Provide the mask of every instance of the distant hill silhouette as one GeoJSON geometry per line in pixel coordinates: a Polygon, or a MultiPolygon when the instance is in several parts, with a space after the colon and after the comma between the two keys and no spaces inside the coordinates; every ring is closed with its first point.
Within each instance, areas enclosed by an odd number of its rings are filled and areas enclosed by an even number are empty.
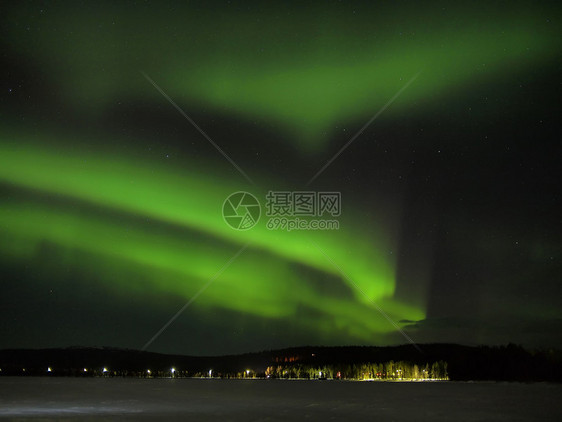
{"type": "MultiPolygon", "coordinates": [[[[246,375],[254,377],[265,377],[274,367],[280,373],[288,372],[292,369],[337,368],[347,368],[345,374],[355,374],[361,364],[403,363],[421,368],[436,362],[445,362],[449,380],[558,381],[562,381],[562,353],[555,350],[531,352],[513,344],[498,347],[482,346],[474,347],[455,344],[420,344],[421,352],[410,345],[382,347],[362,346],[328,347],[315,347],[309,346],[225,356],[182,356],[107,347],[96,348],[88,347],[77,347],[50,349],[13,349],[0,351],[0,375],[101,376],[209,376],[209,369],[212,377],[242,377],[246,375]]],[[[353,375],[345,375],[341,378],[353,378],[353,375]]]]}

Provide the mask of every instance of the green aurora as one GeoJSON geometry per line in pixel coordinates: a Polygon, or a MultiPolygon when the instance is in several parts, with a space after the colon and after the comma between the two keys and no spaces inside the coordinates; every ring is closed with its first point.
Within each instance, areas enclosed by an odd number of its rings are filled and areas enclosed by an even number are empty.
{"type": "MultiPolygon", "coordinates": [[[[418,77],[380,118],[398,123],[406,116],[438,108],[471,87],[505,75],[522,74],[555,58],[560,44],[554,30],[540,24],[550,12],[530,7],[483,6],[478,11],[456,6],[455,20],[442,13],[410,6],[377,12],[375,5],[345,16],[338,6],[308,8],[296,17],[287,6],[249,13],[225,10],[219,13],[202,5],[176,9],[115,6],[110,1],[102,6],[54,5],[43,12],[29,11],[37,5],[19,4],[7,9],[2,30],[10,45],[43,76],[51,90],[43,94],[48,101],[62,104],[92,123],[118,102],[152,104],[173,114],[178,112],[141,76],[144,71],[184,110],[202,109],[252,122],[253,118],[268,122],[301,157],[330,154],[327,143],[335,125],[366,121],[412,78],[418,77]]],[[[56,249],[61,262],[49,264],[45,279],[54,278],[68,266],[96,273],[109,286],[172,294],[187,301],[246,243],[249,247],[196,301],[200,310],[224,309],[269,320],[290,320],[305,332],[317,333],[340,343],[372,343],[397,330],[377,312],[374,302],[395,321],[419,321],[427,316],[426,293],[414,298],[396,295],[397,261],[388,251],[398,248],[396,222],[384,221],[357,201],[343,199],[342,228],[336,232],[286,232],[266,230],[264,218],[249,232],[236,232],[225,224],[220,214],[223,201],[232,191],[247,190],[263,201],[268,190],[283,185],[283,176],[258,167],[247,170],[257,186],[248,185],[234,168],[213,166],[214,159],[190,157],[172,165],[150,155],[112,145],[135,144],[128,138],[104,129],[92,134],[43,122],[35,131],[4,118],[0,144],[0,181],[5,192],[0,208],[0,251],[16,263],[34,262],[43,247],[56,249]],[[353,282],[347,279],[333,263],[337,264],[353,282]]],[[[420,291],[428,290],[427,274],[419,274],[420,291]]],[[[310,166],[310,177],[324,162],[310,166]]],[[[235,139],[219,139],[218,144],[234,143],[235,139]]],[[[138,338],[138,347],[151,337],[138,338]]],[[[177,125],[188,124],[178,115],[177,125]]],[[[177,309],[167,309],[171,317],[177,309]]]]}
{"type": "Polygon", "coordinates": [[[387,116],[399,119],[404,113],[446,100],[468,86],[508,73],[521,73],[556,56],[558,42],[556,28],[543,25],[550,11],[525,5],[508,10],[493,4],[476,8],[456,6],[451,18],[444,10],[397,6],[380,14],[375,6],[343,15],[336,5],[300,10],[299,19],[291,19],[291,9],[284,6],[252,13],[225,10],[217,14],[213,6],[151,10],[139,7],[134,10],[109,2],[103,9],[93,5],[64,7],[28,18],[25,6],[9,17],[20,25],[8,35],[20,51],[41,62],[49,76],[55,79],[62,98],[78,107],[88,107],[100,111],[124,97],[134,101],[161,101],[157,92],[149,89],[135,73],[144,70],[177,102],[191,108],[207,107],[247,119],[263,117],[282,127],[287,139],[296,142],[300,149],[321,148],[332,126],[360,118],[366,120],[413,77],[422,71],[423,77],[408,89],[408,95],[394,105],[387,116]],[[37,26],[37,30],[25,31],[23,21],[37,26]],[[153,22],[166,22],[156,27],[153,22]]]}
{"type": "MultiPolygon", "coordinates": [[[[107,160],[108,153],[99,156],[82,151],[71,153],[50,153],[39,145],[14,142],[9,145],[4,143],[1,153],[1,178],[5,182],[28,190],[81,201],[109,210],[117,210],[133,217],[145,217],[177,226],[173,233],[155,229],[153,223],[124,226],[110,217],[101,215],[85,216],[65,207],[32,202],[33,194],[27,201],[15,200],[6,202],[0,211],[3,231],[11,241],[2,243],[3,248],[21,258],[29,259],[41,242],[47,241],[70,250],[76,249],[92,254],[103,264],[103,257],[120,262],[119,268],[100,266],[97,271],[119,272],[121,280],[127,280],[127,270],[136,266],[144,266],[156,289],[174,291],[188,299],[234,254],[236,246],[249,242],[251,249],[220,277],[200,300],[210,306],[220,306],[269,317],[289,317],[298,305],[329,312],[338,327],[346,327],[365,340],[375,332],[387,332],[393,329],[386,320],[376,317],[364,318],[373,311],[368,302],[373,300],[395,319],[423,318],[423,311],[394,301],[394,262],[380,258],[384,236],[373,237],[370,242],[363,238],[366,228],[331,233],[273,232],[266,229],[264,221],[250,231],[242,233],[233,230],[225,224],[220,214],[222,203],[229,194],[237,189],[238,184],[197,177],[198,171],[171,171],[155,163],[129,162],[125,156],[107,160]],[[322,245],[322,250],[343,269],[368,297],[349,287],[353,294],[349,297],[324,297],[312,288],[294,267],[298,264],[308,266],[324,274],[330,283],[347,282],[321,252],[309,242],[309,238],[322,245]],[[200,241],[201,233],[221,240],[211,247],[200,241]],[[338,245],[354,244],[353,251],[338,245]]],[[[323,326],[321,318],[303,323],[323,326]]],[[[132,282],[121,281],[129,288],[134,288],[132,282]]]]}

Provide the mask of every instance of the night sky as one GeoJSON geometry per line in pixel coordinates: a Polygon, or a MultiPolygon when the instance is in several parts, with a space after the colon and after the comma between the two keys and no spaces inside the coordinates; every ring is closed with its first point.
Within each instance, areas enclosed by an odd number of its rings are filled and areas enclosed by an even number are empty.
{"type": "Polygon", "coordinates": [[[189,2],[90,2],[3,2],[0,8],[0,128],[0,348],[86,346],[142,347],[189,301],[189,305],[147,348],[152,351],[188,354],[224,354],[303,345],[382,345],[415,342],[457,342],[465,344],[520,344],[530,347],[562,347],[562,244],[560,188],[561,7],[555,2],[312,2],[277,4],[262,2],[211,1],[189,2]],[[340,230],[293,231],[267,230],[265,216],[249,231],[235,231],[222,220],[222,204],[232,192],[249,191],[263,204],[268,191],[341,191],[340,230]],[[310,183],[306,184],[351,139],[349,146],[310,183]]]}

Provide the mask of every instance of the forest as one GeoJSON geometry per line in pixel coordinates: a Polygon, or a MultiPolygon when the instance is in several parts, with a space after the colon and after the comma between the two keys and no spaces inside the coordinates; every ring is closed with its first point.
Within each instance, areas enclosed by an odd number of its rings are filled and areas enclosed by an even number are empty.
{"type": "Polygon", "coordinates": [[[444,380],[448,380],[447,362],[441,361],[420,365],[407,361],[400,361],[396,362],[392,361],[381,363],[343,364],[337,364],[318,366],[298,364],[270,366],[266,369],[265,376],[269,378],[294,379],[333,379],[366,380],[444,380]]]}

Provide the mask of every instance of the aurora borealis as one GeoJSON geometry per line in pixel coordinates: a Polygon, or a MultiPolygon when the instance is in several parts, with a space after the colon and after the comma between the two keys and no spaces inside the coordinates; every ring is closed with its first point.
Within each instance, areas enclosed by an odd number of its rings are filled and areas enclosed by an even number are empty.
{"type": "Polygon", "coordinates": [[[249,245],[150,347],[154,351],[217,354],[308,344],[381,344],[406,342],[403,336],[377,311],[378,306],[415,341],[514,342],[547,345],[560,344],[560,249],[559,192],[556,174],[560,41],[560,10],[552,3],[518,2],[509,7],[493,2],[469,5],[398,3],[394,4],[321,2],[303,5],[224,2],[156,3],[71,2],[54,4],[14,2],[2,6],[1,28],[5,67],[2,71],[0,154],[0,252],[2,268],[0,346],[11,347],[99,345],[140,348],[245,245],[249,245]],[[310,189],[342,192],[341,228],[336,231],[268,231],[264,221],[242,233],[226,226],[221,214],[222,203],[232,192],[249,191],[262,200],[269,190],[302,190],[307,181],[376,113],[411,80],[406,90],[311,184],[310,189]],[[251,185],[142,75],[151,78],[255,182],[251,185]]]}

